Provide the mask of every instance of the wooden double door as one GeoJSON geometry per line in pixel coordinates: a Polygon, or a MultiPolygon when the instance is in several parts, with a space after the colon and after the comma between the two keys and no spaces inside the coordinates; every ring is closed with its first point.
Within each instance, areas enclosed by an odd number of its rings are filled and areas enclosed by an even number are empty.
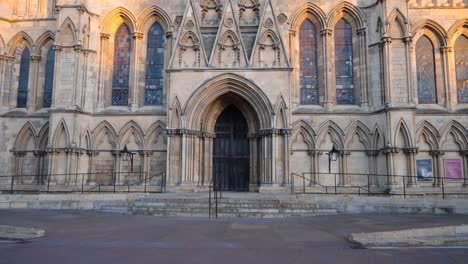
{"type": "Polygon", "coordinates": [[[215,189],[219,191],[247,192],[249,189],[250,178],[249,171],[250,155],[248,133],[248,126],[244,116],[235,106],[231,105],[224,110],[218,118],[215,128],[215,136],[213,148],[213,177],[215,189]]]}

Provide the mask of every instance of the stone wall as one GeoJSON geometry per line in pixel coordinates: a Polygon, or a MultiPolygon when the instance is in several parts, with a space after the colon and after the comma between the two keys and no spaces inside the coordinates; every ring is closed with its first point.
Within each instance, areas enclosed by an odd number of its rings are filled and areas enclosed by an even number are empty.
{"type": "MultiPolygon", "coordinates": [[[[333,183],[328,174],[328,152],[334,145],[341,154],[330,170],[340,174],[339,185],[362,185],[367,183],[367,174],[416,176],[418,159],[430,159],[433,167],[433,181],[427,182],[407,181],[412,188],[438,186],[445,175],[445,160],[461,160],[463,180],[446,182],[449,187],[465,186],[468,179],[468,104],[458,103],[454,44],[461,35],[468,36],[466,1],[439,2],[423,1],[324,1],[238,0],[140,1],[129,0],[113,1],[51,1],[7,0],[0,14],[0,174],[9,175],[33,174],[40,180],[44,175],[90,173],[88,184],[111,181],[114,172],[129,172],[129,165],[121,159],[120,150],[126,145],[135,155],[134,170],[156,175],[167,171],[169,185],[175,189],[202,190],[210,183],[212,176],[212,148],[216,118],[230,103],[239,108],[249,124],[251,190],[282,191],[292,180],[292,173],[307,173],[308,185],[333,183]],[[352,30],[355,105],[336,104],[336,89],[334,35],[335,24],[342,18],[348,22],[352,30]],[[307,18],[317,27],[319,105],[300,104],[300,53],[299,28],[307,18]],[[155,23],[159,23],[165,32],[163,95],[162,105],[144,105],[145,94],[148,30],[155,23]],[[124,22],[131,32],[128,105],[112,106],[112,97],[115,33],[124,22]],[[436,86],[436,104],[418,103],[416,42],[425,35],[434,43],[436,86]],[[27,108],[17,108],[18,83],[21,53],[26,47],[31,51],[27,108]],[[53,98],[51,107],[43,107],[46,64],[46,54],[52,47],[55,51],[53,98]]],[[[381,189],[401,187],[402,183],[375,177],[371,183],[381,189]]],[[[138,181],[142,176],[132,175],[119,178],[120,182],[138,181]]]]}

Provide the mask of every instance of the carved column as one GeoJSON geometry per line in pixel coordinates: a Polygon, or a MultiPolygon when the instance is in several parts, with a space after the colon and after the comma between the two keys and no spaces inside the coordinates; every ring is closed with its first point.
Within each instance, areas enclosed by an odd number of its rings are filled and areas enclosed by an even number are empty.
{"type": "Polygon", "coordinates": [[[360,81],[361,91],[360,102],[360,106],[366,110],[369,106],[368,96],[367,77],[368,77],[367,70],[367,51],[366,28],[361,28],[357,30],[357,33],[359,41],[359,57],[360,81]]]}
{"type": "Polygon", "coordinates": [[[98,91],[97,102],[97,106],[98,110],[103,110],[106,104],[106,97],[105,99],[106,93],[105,91],[106,87],[106,69],[107,67],[105,61],[107,58],[107,50],[108,48],[110,35],[106,33],[101,33],[100,38],[100,51],[99,74],[98,91]]]}
{"type": "Polygon", "coordinates": [[[139,106],[140,102],[139,98],[142,96],[144,97],[144,93],[143,95],[140,94],[139,83],[139,72],[140,60],[139,62],[140,54],[140,50],[142,46],[143,33],[138,32],[134,32],[132,35],[134,41],[133,50],[133,59],[131,75],[133,79],[132,86],[130,87],[131,91],[131,95],[130,104],[132,111],[136,111],[139,106]]]}
{"type": "Polygon", "coordinates": [[[408,36],[403,39],[405,46],[405,57],[407,69],[406,73],[407,75],[407,80],[408,98],[408,102],[411,104],[416,104],[416,98],[417,94],[415,92],[415,87],[414,89],[413,84],[412,77],[413,79],[412,68],[411,51],[411,47],[412,37],[408,36]]]}
{"type": "Polygon", "coordinates": [[[433,182],[434,187],[440,187],[441,185],[441,181],[443,181],[444,172],[443,169],[443,157],[445,154],[445,152],[441,150],[433,150],[429,153],[433,160],[433,170],[434,184],[433,182]]]}
{"type": "Polygon", "coordinates": [[[368,158],[369,175],[370,174],[367,179],[369,186],[376,187],[378,182],[376,178],[377,170],[377,159],[379,152],[380,151],[374,150],[369,150],[365,152],[368,158]]]}
{"type": "Polygon", "coordinates": [[[330,74],[334,64],[333,60],[330,60],[331,56],[329,55],[333,54],[330,49],[330,45],[332,42],[331,38],[332,34],[332,29],[324,29],[320,31],[322,39],[322,47],[323,61],[324,69],[322,73],[324,74],[324,85],[323,83],[324,91],[324,98],[323,107],[327,109],[333,108],[335,104],[336,93],[331,85],[335,82],[332,79],[335,74],[330,74]]]}
{"type": "Polygon", "coordinates": [[[81,95],[83,92],[78,86],[78,81],[81,68],[82,70],[81,60],[81,56],[83,49],[82,45],[74,45],[75,57],[75,61],[76,65],[75,70],[73,84],[73,93],[74,95],[72,99],[72,107],[75,108],[80,107],[81,103],[81,95]]]}
{"type": "Polygon", "coordinates": [[[464,176],[463,181],[463,186],[468,186],[468,149],[464,149],[466,150],[463,150],[459,153],[462,155],[463,159],[462,175],[464,176]]]}
{"type": "Polygon", "coordinates": [[[123,175],[122,170],[122,168],[121,155],[119,150],[112,150],[111,153],[114,159],[114,165],[112,179],[112,184],[115,182],[117,185],[125,182],[125,175],[123,175]]]}
{"type": "Polygon", "coordinates": [[[390,67],[391,63],[390,58],[391,53],[390,51],[391,41],[391,37],[384,35],[381,40],[382,55],[383,63],[382,61],[383,75],[383,82],[382,82],[384,90],[384,105],[387,106],[391,105],[393,100],[392,99],[391,78],[391,71],[390,67]]]}
{"type": "Polygon", "coordinates": [[[339,178],[339,185],[341,186],[345,186],[350,184],[351,182],[350,176],[348,173],[348,163],[351,152],[346,150],[342,150],[341,152],[340,150],[340,162],[341,166],[340,171],[341,174],[339,178]]]}
{"type": "Polygon", "coordinates": [[[404,152],[407,156],[407,161],[409,172],[409,174],[406,183],[408,187],[411,187],[417,185],[416,174],[416,155],[418,152],[418,148],[414,147],[412,148],[404,148],[403,150],[404,152]]]}
{"type": "Polygon", "coordinates": [[[311,150],[307,153],[311,156],[310,180],[311,180],[310,185],[313,186],[317,184],[319,180],[319,176],[318,171],[319,173],[318,166],[319,160],[321,153],[319,150],[313,149],[315,150],[311,150]]]}
{"type": "Polygon", "coordinates": [[[57,94],[58,94],[57,88],[56,90],[59,76],[59,63],[57,62],[61,61],[61,55],[62,47],[57,45],[54,45],[55,58],[54,67],[54,74],[53,79],[54,77],[53,84],[54,82],[53,88],[54,86],[52,97],[51,108],[55,108],[57,103],[56,98],[58,98],[57,94]]]}
{"type": "Polygon", "coordinates": [[[36,110],[36,106],[38,79],[38,74],[41,60],[41,56],[36,55],[32,55],[31,58],[31,68],[29,74],[28,94],[27,103],[27,108],[29,112],[33,112],[36,110]]]}
{"type": "Polygon", "coordinates": [[[386,156],[388,173],[386,174],[388,175],[387,180],[387,184],[388,188],[390,188],[394,187],[397,183],[395,178],[394,175],[395,168],[394,167],[394,155],[398,153],[399,151],[399,149],[394,147],[385,147],[382,151],[386,156]]]}
{"type": "Polygon", "coordinates": [[[450,72],[449,56],[453,53],[453,48],[450,46],[445,46],[440,49],[442,57],[443,65],[443,75],[445,99],[444,101],[445,103],[445,107],[450,110],[454,108],[457,101],[457,95],[455,87],[451,87],[451,83],[450,78],[452,76],[450,72]]]}

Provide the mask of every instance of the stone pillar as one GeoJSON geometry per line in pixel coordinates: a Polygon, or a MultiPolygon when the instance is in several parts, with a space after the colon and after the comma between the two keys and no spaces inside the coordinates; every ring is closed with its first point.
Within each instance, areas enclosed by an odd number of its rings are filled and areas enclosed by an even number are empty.
{"type": "Polygon", "coordinates": [[[115,181],[115,184],[120,184],[125,182],[125,175],[123,175],[122,170],[122,168],[121,155],[119,150],[112,150],[111,152],[114,159],[114,165],[112,179],[113,180],[112,185],[115,181]]]}
{"type": "Polygon", "coordinates": [[[380,151],[373,150],[369,150],[365,152],[368,157],[368,166],[370,176],[369,174],[368,179],[368,185],[372,187],[376,187],[378,182],[376,178],[377,170],[377,159],[379,152],[380,151]]]}
{"type": "Polygon", "coordinates": [[[75,61],[76,65],[74,74],[73,87],[73,93],[74,95],[72,99],[72,105],[71,107],[75,109],[80,107],[81,103],[80,100],[82,96],[83,91],[78,87],[78,81],[80,72],[82,69],[81,60],[81,56],[83,49],[82,45],[74,45],[75,57],[75,61]]]}
{"type": "Polygon", "coordinates": [[[463,162],[462,171],[464,177],[463,182],[463,186],[468,186],[468,149],[464,149],[466,150],[463,150],[459,153],[461,154],[463,158],[463,162]]]}
{"type": "Polygon", "coordinates": [[[391,74],[390,63],[390,53],[391,37],[384,35],[381,40],[382,58],[383,82],[382,82],[384,89],[384,106],[388,106],[392,104],[391,74]]]}
{"type": "Polygon", "coordinates": [[[416,100],[417,94],[415,93],[415,89],[413,86],[412,78],[413,78],[412,66],[411,53],[411,47],[412,37],[408,36],[403,39],[403,40],[405,44],[405,57],[407,69],[406,74],[407,72],[407,80],[408,98],[408,102],[411,104],[416,104],[416,100]]]}
{"type": "Polygon", "coordinates": [[[433,170],[434,184],[433,182],[434,187],[440,187],[443,180],[444,175],[443,166],[443,157],[445,154],[445,152],[441,150],[433,150],[429,153],[433,160],[433,170]]]}
{"type": "Polygon", "coordinates": [[[399,152],[399,149],[394,147],[386,147],[383,149],[383,153],[386,155],[387,163],[387,169],[388,167],[387,173],[388,177],[387,178],[387,182],[388,188],[392,188],[395,187],[396,184],[394,174],[395,169],[394,168],[394,155],[399,152]]]}
{"type": "Polygon", "coordinates": [[[350,184],[351,183],[350,176],[348,173],[348,163],[351,152],[346,150],[342,150],[341,152],[340,150],[340,168],[339,170],[341,174],[339,178],[339,182],[338,185],[341,186],[346,186],[350,184]]]}
{"type": "Polygon", "coordinates": [[[457,102],[457,96],[456,89],[455,87],[451,87],[452,82],[450,80],[452,75],[450,71],[449,56],[454,53],[453,52],[453,48],[450,46],[445,46],[440,49],[442,57],[443,67],[443,75],[445,99],[444,104],[445,102],[445,107],[450,110],[453,110],[457,102]]]}
{"type": "Polygon", "coordinates": [[[323,107],[327,109],[331,109],[334,107],[336,100],[336,93],[332,85],[334,82],[332,79],[335,74],[330,74],[332,68],[334,63],[333,60],[329,60],[331,57],[332,52],[331,51],[330,43],[332,43],[331,37],[332,35],[332,29],[321,29],[322,45],[323,60],[324,70],[323,72],[324,76],[324,85],[323,83],[324,91],[324,96],[323,107]]]}
{"type": "Polygon", "coordinates": [[[89,158],[88,165],[89,174],[87,174],[84,180],[85,183],[87,184],[91,184],[96,183],[97,179],[96,171],[95,167],[96,165],[94,162],[95,157],[100,153],[97,151],[88,150],[86,153],[87,154],[89,158]]]}
{"type": "Polygon", "coordinates": [[[139,72],[140,60],[139,62],[140,54],[140,50],[142,45],[143,33],[138,32],[134,32],[132,35],[134,41],[133,50],[133,61],[130,72],[133,80],[130,90],[131,91],[130,106],[132,111],[136,111],[138,109],[140,102],[139,98],[140,98],[139,79],[139,72]]]}
{"type": "Polygon", "coordinates": [[[41,60],[41,56],[36,55],[32,55],[31,58],[31,66],[29,74],[28,94],[27,103],[27,110],[30,112],[34,112],[36,109],[37,88],[38,82],[38,74],[41,60]]]}
{"type": "Polygon", "coordinates": [[[97,103],[97,109],[98,111],[104,109],[106,105],[105,91],[106,87],[106,71],[107,66],[105,66],[104,67],[107,54],[107,50],[108,48],[110,35],[106,33],[101,33],[100,38],[100,51],[99,74],[98,86],[97,103]]]}
{"type": "Polygon", "coordinates": [[[54,86],[52,93],[53,91],[52,97],[51,108],[55,108],[58,100],[56,102],[56,99],[59,99],[58,92],[59,89],[56,89],[58,81],[59,75],[59,63],[58,63],[61,59],[61,55],[62,47],[58,46],[59,45],[54,45],[55,58],[54,67],[54,77],[53,84],[54,82],[53,88],[54,86]]]}
{"type": "Polygon", "coordinates": [[[318,166],[319,160],[321,153],[319,150],[315,149],[313,150],[307,151],[311,158],[311,173],[310,177],[311,183],[310,181],[310,186],[313,186],[317,184],[319,180],[319,174],[318,166]]]}
{"type": "Polygon", "coordinates": [[[404,148],[403,150],[404,152],[407,156],[407,161],[408,165],[409,173],[407,180],[405,183],[408,187],[412,187],[417,185],[416,174],[416,155],[418,152],[418,148],[414,147],[410,148],[404,148]]]}
{"type": "Polygon", "coordinates": [[[368,76],[367,71],[367,49],[368,49],[366,37],[366,28],[361,28],[357,30],[358,40],[359,38],[359,56],[360,84],[361,88],[360,105],[362,108],[367,109],[369,108],[368,92],[367,81],[368,76]]]}

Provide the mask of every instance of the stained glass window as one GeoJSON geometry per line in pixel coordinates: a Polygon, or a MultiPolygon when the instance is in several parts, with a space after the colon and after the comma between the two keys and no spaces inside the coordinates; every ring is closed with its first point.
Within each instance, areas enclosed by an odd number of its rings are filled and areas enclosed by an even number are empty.
{"type": "Polygon", "coordinates": [[[126,24],[122,24],[115,33],[114,52],[113,74],[112,89],[112,105],[128,105],[129,87],[130,59],[131,55],[131,43],[132,39],[130,29],[126,24]]]}
{"type": "Polygon", "coordinates": [[[301,104],[306,105],[314,105],[319,104],[318,83],[317,51],[317,39],[316,28],[310,20],[305,20],[301,26],[299,31],[300,59],[300,96],[301,104]]]}
{"type": "Polygon", "coordinates": [[[55,50],[52,48],[50,48],[47,54],[46,65],[45,80],[44,89],[43,106],[45,107],[49,107],[51,106],[53,90],[54,71],[55,55],[55,50]]]}
{"type": "Polygon", "coordinates": [[[432,43],[427,36],[422,36],[418,41],[416,45],[416,52],[417,76],[418,100],[420,104],[433,104],[437,102],[436,97],[436,86],[435,71],[434,48],[432,43]]]}
{"type": "Polygon", "coordinates": [[[30,61],[31,57],[30,54],[30,50],[27,48],[25,48],[22,53],[20,63],[19,81],[18,84],[17,105],[17,108],[24,108],[27,106],[28,92],[28,85],[29,75],[30,61]]]}
{"type": "Polygon", "coordinates": [[[455,52],[456,72],[457,94],[458,99],[458,103],[464,103],[464,104],[468,103],[468,38],[462,34],[457,40],[455,44],[455,52]]]}
{"type": "Polygon", "coordinates": [[[145,105],[162,105],[163,94],[164,60],[164,31],[162,27],[156,22],[150,29],[148,33],[146,68],[145,93],[145,105]]]}
{"type": "Polygon", "coordinates": [[[335,54],[336,91],[337,105],[349,105],[355,103],[353,68],[353,54],[352,33],[352,29],[349,23],[346,20],[342,19],[336,24],[334,32],[335,54]]]}

